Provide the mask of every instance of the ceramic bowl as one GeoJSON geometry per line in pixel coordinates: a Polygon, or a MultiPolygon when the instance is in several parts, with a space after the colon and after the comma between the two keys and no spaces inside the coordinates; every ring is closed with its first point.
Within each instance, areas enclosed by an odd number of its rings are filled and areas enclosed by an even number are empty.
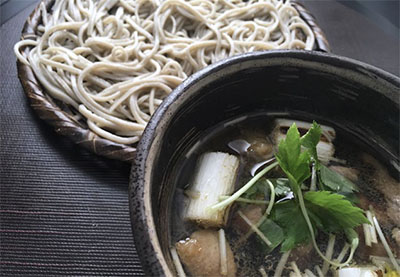
{"type": "Polygon", "coordinates": [[[190,77],[172,92],[163,102],[151,119],[138,146],[131,173],[129,194],[130,198],[131,220],[136,247],[146,274],[153,276],[171,276],[176,275],[169,252],[169,222],[174,185],[171,181],[177,173],[176,166],[185,154],[207,130],[219,123],[256,112],[282,113],[329,123],[340,128],[381,157],[392,170],[398,169],[399,159],[399,78],[369,65],[343,57],[324,53],[288,50],[282,51],[254,52],[230,58],[205,68],[190,77]]]}

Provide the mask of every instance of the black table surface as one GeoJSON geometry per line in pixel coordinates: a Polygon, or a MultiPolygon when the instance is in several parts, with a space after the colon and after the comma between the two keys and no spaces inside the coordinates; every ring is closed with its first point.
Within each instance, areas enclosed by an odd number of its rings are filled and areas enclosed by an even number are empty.
{"type": "MultiPolygon", "coordinates": [[[[72,275],[76,276],[89,275],[144,275],[133,240],[129,214],[128,195],[127,197],[130,165],[96,156],[76,146],[66,138],[56,135],[52,128],[41,121],[33,112],[24,94],[16,74],[16,60],[13,53],[13,45],[18,41],[23,23],[35,5],[30,5],[1,25],[1,105],[0,198],[0,228],[1,276],[60,275],[72,275]]],[[[305,5],[316,17],[321,27],[326,33],[334,53],[364,61],[399,76],[399,38],[372,18],[342,3],[327,1],[305,1],[305,5]]]]}

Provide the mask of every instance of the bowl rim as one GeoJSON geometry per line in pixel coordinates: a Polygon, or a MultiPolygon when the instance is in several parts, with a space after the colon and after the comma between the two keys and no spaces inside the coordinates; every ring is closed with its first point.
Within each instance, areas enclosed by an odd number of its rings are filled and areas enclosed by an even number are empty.
{"type": "Polygon", "coordinates": [[[162,124],[169,123],[174,114],[169,110],[172,104],[178,99],[194,84],[223,69],[242,62],[261,59],[281,58],[286,59],[296,59],[302,62],[320,63],[332,67],[336,67],[354,71],[358,74],[363,74],[373,78],[380,78],[397,88],[397,92],[390,95],[383,93],[396,104],[400,106],[400,78],[390,73],[369,64],[353,59],[329,53],[324,53],[315,51],[293,50],[271,50],[267,51],[253,52],[231,57],[210,65],[190,76],[176,88],[172,92],[163,102],[158,108],[150,120],[137,147],[136,157],[133,161],[129,183],[129,199],[131,222],[135,245],[146,274],[173,276],[171,269],[169,268],[163,255],[156,231],[152,215],[151,196],[151,184],[145,180],[151,172],[145,170],[148,159],[152,157],[151,149],[156,136],[160,136],[159,130],[163,128],[162,124]],[[152,268],[148,268],[143,265],[150,262],[152,268]],[[151,261],[147,261],[150,257],[151,261]]]}

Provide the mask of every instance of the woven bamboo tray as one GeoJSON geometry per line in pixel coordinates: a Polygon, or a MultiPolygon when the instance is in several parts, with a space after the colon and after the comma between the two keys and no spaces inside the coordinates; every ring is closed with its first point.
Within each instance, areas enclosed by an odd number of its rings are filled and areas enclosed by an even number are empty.
{"type": "MultiPolygon", "coordinates": [[[[72,110],[72,108],[58,100],[52,98],[48,95],[39,82],[32,71],[31,67],[17,61],[18,74],[20,81],[33,109],[40,118],[52,126],[58,134],[68,137],[75,143],[97,154],[109,158],[129,162],[133,160],[135,155],[135,148],[132,146],[116,143],[100,137],[89,129],[84,121],[78,121],[73,117],[77,112],[72,110]]],[[[330,52],[329,45],[323,32],[316,22],[314,17],[304,6],[297,2],[292,0],[292,5],[296,8],[300,15],[308,24],[311,28],[315,36],[315,50],[327,52],[330,52]]],[[[37,28],[41,21],[41,13],[38,5],[28,18],[22,30],[22,39],[32,38],[33,39],[37,37],[37,28]]],[[[49,11],[55,0],[42,0],[49,11]]],[[[25,56],[29,51],[29,46],[21,50],[25,56]]]]}

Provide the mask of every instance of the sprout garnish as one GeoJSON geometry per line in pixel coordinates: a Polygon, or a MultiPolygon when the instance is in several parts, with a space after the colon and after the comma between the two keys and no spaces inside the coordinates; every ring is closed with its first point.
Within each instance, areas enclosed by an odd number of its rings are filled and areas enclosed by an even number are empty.
{"type": "MultiPolygon", "coordinates": [[[[251,186],[264,186],[259,191],[265,191],[264,200],[256,198],[252,201],[265,201],[267,192],[269,196],[268,206],[265,213],[258,223],[253,227],[257,228],[256,234],[260,235],[258,227],[267,219],[283,231],[285,238],[280,238],[281,252],[287,252],[301,244],[311,241],[316,251],[325,262],[336,267],[342,267],[348,264],[352,259],[359,242],[358,235],[353,229],[362,224],[372,224],[364,215],[364,211],[354,205],[342,194],[351,195],[358,189],[352,182],[323,165],[318,158],[317,148],[322,132],[320,126],[314,121],[312,125],[305,135],[301,137],[295,123],[290,127],[285,138],[279,144],[278,151],[275,156],[277,160],[263,169],[234,194],[209,208],[210,211],[216,211],[224,208],[236,201],[251,188],[255,191],[251,186]],[[317,244],[315,235],[318,230],[330,234],[345,233],[351,248],[348,259],[344,262],[340,260],[333,260],[331,256],[327,257],[321,252],[317,244]],[[286,179],[282,178],[264,182],[257,182],[272,169],[278,165],[286,175],[286,179]],[[282,198],[282,191],[292,193],[294,197],[282,198]],[[302,191],[303,184],[311,187],[309,191],[302,191]],[[275,203],[275,195],[281,198],[275,203]]],[[[271,245],[267,244],[267,251],[272,251],[271,245]]],[[[266,234],[262,234],[264,239],[266,234]]],[[[245,197],[250,201],[249,197],[245,197]]]]}
{"type": "Polygon", "coordinates": [[[268,172],[272,169],[278,165],[278,162],[274,162],[268,166],[261,171],[257,174],[247,183],[230,197],[226,199],[221,202],[210,207],[209,210],[210,212],[219,210],[223,209],[228,206],[234,202],[244,193],[250,188],[262,177],[268,172]]]}

